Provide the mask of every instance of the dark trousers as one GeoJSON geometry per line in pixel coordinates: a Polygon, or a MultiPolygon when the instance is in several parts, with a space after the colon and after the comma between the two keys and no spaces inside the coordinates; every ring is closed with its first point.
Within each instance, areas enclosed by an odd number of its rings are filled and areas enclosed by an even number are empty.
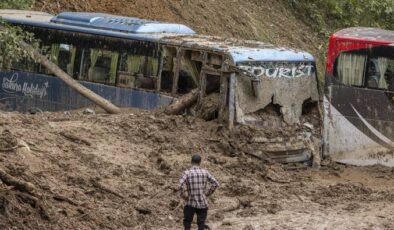
{"type": "Polygon", "coordinates": [[[208,209],[209,208],[201,209],[196,208],[186,205],[184,208],[184,221],[183,219],[184,228],[185,230],[189,230],[191,229],[191,225],[193,220],[194,214],[197,214],[197,220],[198,230],[204,230],[205,228],[205,222],[207,217],[208,209]]]}

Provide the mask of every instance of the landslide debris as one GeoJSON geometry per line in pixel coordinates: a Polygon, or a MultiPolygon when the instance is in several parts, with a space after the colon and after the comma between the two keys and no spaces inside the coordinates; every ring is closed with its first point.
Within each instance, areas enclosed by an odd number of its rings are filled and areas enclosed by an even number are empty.
{"type": "MultiPolygon", "coordinates": [[[[320,171],[305,168],[301,165],[285,166],[265,162],[243,153],[241,148],[226,147],[228,133],[219,123],[188,116],[172,116],[140,110],[129,110],[124,114],[116,115],[98,114],[84,114],[81,110],[62,113],[39,113],[35,115],[23,115],[16,113],[0,113],[0,141],[2,148],[20,146],[12,151],[0,151],[0,171],[19,182],[0,181],[0,228],[36,229],[179,229],[182,225],[182,212],[183,202],[179,199],[177,188],[180,175],[189,165],[191,154],[202,151],[204,161],[203,165],[220,181],[220,189],[209,199],[211,203],[209,225],[214,229],[263,229],[263,225],[270,228],[312,227],[326,219],[339,220],[346,217],[349,221],[344,226],[350,229],[359,225],[362,214],[372,216],[360,222],[383,227],[393,227],[391,217],[379,218],[394,211],[393,177],[391,169],[379,167],[363,168],[346,167],[332,163],[324,165],[320,171]],[[34,189],[21,189],[18,183],[30,184],[34,189]],[[337,214],[339,208],[342,214],[337,214]]],[[[230,145],[237,145],[233,138],[230,145]]],[[[331,227],[336,228],[333,221],[331,227]]]]}

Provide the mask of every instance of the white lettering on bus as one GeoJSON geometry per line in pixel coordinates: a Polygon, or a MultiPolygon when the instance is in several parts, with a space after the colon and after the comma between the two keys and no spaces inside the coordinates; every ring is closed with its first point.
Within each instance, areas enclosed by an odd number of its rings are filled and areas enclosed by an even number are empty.
{"type": "Polygon", "coordinates": [[[254,66],[242,65],[237,67],[241,68],[240,69],[245,71],[256,76],[257,77],[265,76],[269,78],[296,78],[308,76],[311,76],[313,68],[313,66],[311,65],[302,65],[295,67],[290,68],[284,67],[269,68],[265,68],[260,66],[254,66]]]}
{"type": "Polygon", "coordinates": [[[42,85],[25,82],[20,83],[19,81],[18,83],[18,77],[19,77],[17,73],[14,73],[11,77],[7,78],[5,77],[3,78],[2,87],[3,91],[7,92],[8,93],[23,93],[24,96],[32,97],[35,96],[42,98],[47,95],[47,89],[49,86],[48,82],[46,82],[42,85]]]}

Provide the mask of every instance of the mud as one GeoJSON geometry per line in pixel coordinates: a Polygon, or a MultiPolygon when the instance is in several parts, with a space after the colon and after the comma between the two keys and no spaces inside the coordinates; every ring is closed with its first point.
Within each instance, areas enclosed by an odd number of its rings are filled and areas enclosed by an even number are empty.
{"type": "Polygon", "coordinates": [[[40,229],[182,229],[182,202],[178,197],[177,186],[179,176],[189,165],[191,154],[201,151],[203,155],[203,165],[220,181],[221,187],[210,199],[209,225],[214,229],[317,229],[324,227],[331,229],[349,229],[360,228],[393,229],[394,174],[392,169],[377,166],[363,168],[351,167],[325,162],[320,170],[314,170],[303,165],[279,165],[257,159],[239,150],[237,141],[225,139],[227,134],[218,123],[187,116],[169,116],[136,110],[129,110],[123,115],[85,114],[81,111],[58,113],[39,113],[35,115],[23,115],[16,113],[0,113],[0,142],[3,147],[21,143],[18,148],[11,152],[0,151],[0,168],[17,179],[32,183],[37,189],[32,193],[27,193],[3,182],[0,185],[0,228],[40,229]]]}

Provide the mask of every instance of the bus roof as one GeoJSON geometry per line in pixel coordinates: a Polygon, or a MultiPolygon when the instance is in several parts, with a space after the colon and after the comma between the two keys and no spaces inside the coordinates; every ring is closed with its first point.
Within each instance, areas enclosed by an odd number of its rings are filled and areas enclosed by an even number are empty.
{"type": "Polygon", "coordinates": [[[381,42],[386,44],[389,43],[394,43],[394,31],[385,30],[377,28],[359,27],[354,27],[350,28],[347,28],[339,31],[334,34],[333,33],[333,37],[341,39],[352,40],[359,40],[367,42],[381,42]]]}
{"type": "Polygon", "coordinates": [[[9,22],[15,24],[81,33],[85,33],[127,39],[155,42],[186,47],[204,49],[227,53],[233,59],[234,63],[249,61],[315,61],[313,56],[306,52],[291,49],[274,47],[273,45],[255,41],[248,41],[236,39],[227,39],[219,37],[200,35],[195,34],[193,30],[186,26],[181,24],[168,23],[100,13],[72,12],[67,12],[61,13],[56,16],[41,12],[31,11],[7,10],[0,10],[0,17],[9,22]]]}

